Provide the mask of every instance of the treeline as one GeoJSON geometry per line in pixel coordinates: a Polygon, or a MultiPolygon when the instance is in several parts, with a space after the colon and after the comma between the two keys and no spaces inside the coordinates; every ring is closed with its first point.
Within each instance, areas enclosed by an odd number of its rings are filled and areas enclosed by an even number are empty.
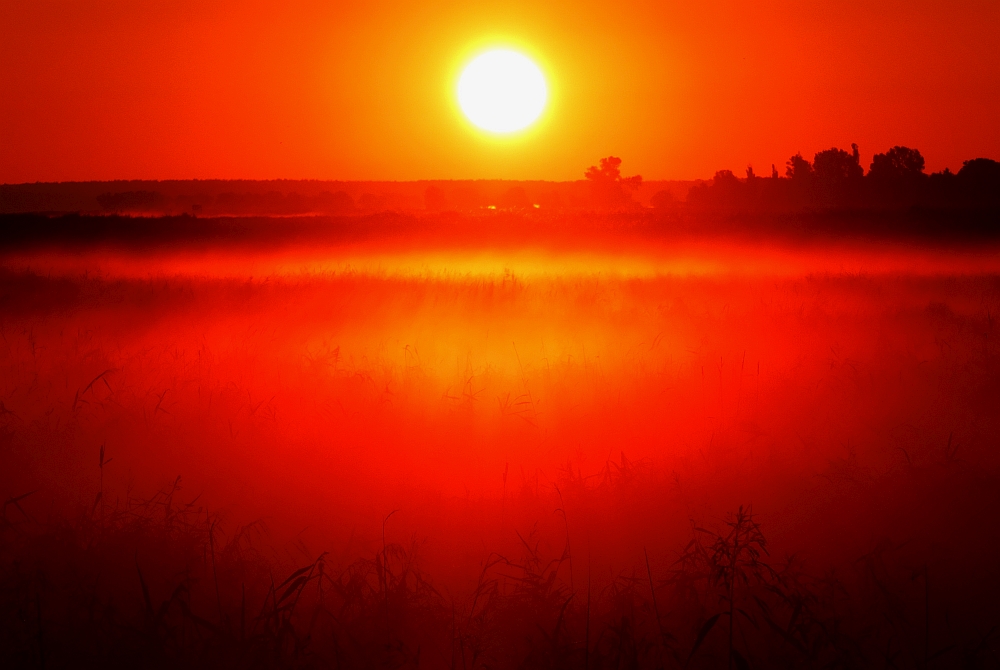
{"type": "Polygon", "coordinates": [[[866,173],[861,163],[858,146],[853,143],[850,152],[835,147],[815,154],[811,163],[799,153],[787,160],[783,177],[772,164],[770,176],[760,176],[748,165],[745,177],[739,177],[729,170],[719,170],[711,180],[694,186],[688,193],[687,204],[692,209],[756,212],[798,212],[811,210],[900,210],[914,207],[947,210],[982,210],[1000,207],[1000,162],[985,158],[968,159],[956,174],[949,169],[931,174],[925,173],[925,160],[918,150],[896,145],[884,153],[876,153],[866,173]]]}
{"type": "Polygon", "coordinates": [[[254,181],[240,180],[134,180],[127,181],[0,184],[0,214],[40,213],[55,214],[81,213],[98,214],[230,216],[277,216],[366,214],[389,210],[403,211],[422,207],[422,186],[384,182],[354,182],[291,180],[254,181]]]}
{"type": "MultiPolygon", "coordinates": [[[[262,215],[296,215],[316,213],[329,214],[341,214],[353,212],[356,207],[354,199],[344,191],[331,192],[326,191],[313,195],[304,195],[296,192],[288,193],[271,191],[262,193],[243,193],[225,192],[215,195],[201,195],[190,205],[192,213],[262,215]]],[[[161,192],[155,191],[138,190],[114,193],[109,192],[97,196],[97,200],[103,211],[114,212],[158,213],[171,210],[176,204],[161,192]]]]}
{"type": "MultiPolygon", "coordinates": [[[[31,213],[63,214],[70,213],[100,214],[230,216],[363,215],[386,211],[488,213],[495,210],[518,211],[590,210],[596,208],[586,181],[559,182],[536,180],[480,180],[460,179],[401,182],[370,182],[287,180],[261,181],[227,180],[135,181],[14,184],[0,184],[0,214],[31,213]]],[[[682,201],[694,181],[654,181],[644,183],[632,193],[639,205],[646,206],[652,194],[666,190],[682,201]]]]}

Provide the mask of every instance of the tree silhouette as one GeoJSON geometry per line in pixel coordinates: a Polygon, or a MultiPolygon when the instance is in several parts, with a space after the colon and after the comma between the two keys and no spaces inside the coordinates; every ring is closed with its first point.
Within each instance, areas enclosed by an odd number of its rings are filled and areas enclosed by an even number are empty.
{"type": "Polygon", "coordinates": [[[959,189],[959,196],[966,205],[978,206],[991,205],[1000,205],[1000,162],[985,158],[977,158],[970,160],[964,161],[962,167],[958,172],[954,179],[959,189]]]}
{"type": "Polygon", "coordinates": [[[924,159],[918,150],[902,146],[895,146],[888,151],[875,155],[871,164],[868,176],[874,180],[899,181],[923,177],[925,163],[924,159]]]}
{"type": "Polygon", "coordinates": [[[728,205],[736,204],[739,200],[743,190],[742,188],[743,184],[735,174],[730,170],[720,170],[713,175],[712,185],[721,201],[728,205]]]}
{"type": "Polygon", "coordinates": [[[611,207],[622,206],[631,200],[630,192],[640,188],[643,180],[640,174],[629,177],[622,177],[620,170],[622,159],[612,156],[600,159],[600,166],[591,166],[585,171],[584,175],[590,184],[592,197],[597,205],[604,207],[611,207]]]}
{"type": "Polygon", "coordinates": [[[977,158],[970,160],[964,161],[963,166],[957,174],[959,178],[994,188],[1000,187],[1000,162],[985,158],[977,158]]]}
{"type": "Polygon", "coordinates": [[[813,176],[813,170],[809,161],[802,157],[801,153],[797,153],[788,160],[786,164],[786,176],[796,181],[807,181],[813,176]]]}
{"type": "Polygon", "coordinates": [[[783,180],[784,184],[779,184],[779,191],[775,194],[785,207],[791,207],[796,208],[810,205],[814,197],[814,176],[813,165],[798,152],[786,161],[786,172],[787,180],[783,180]]]}
{"type": "Polygon", "coordinates": [[[852,153],[835,147],[815,153],[812,169],[816,183],[814,197],[827,206],[842,206],[856,203],[860,196],[863,182],[864,171],[860,163],[858,144],[852,144],[852,153]]]}
{"type": "Polygon", "coordinates": [[[812,168],[818,180],[831,184],[853,179],[859,179],[865,174],[860,162],[858,144],[852,144],[852,154],[835,147],[815,154],[812,168]]]}
{"type": "Polygon", "coordinates": [[[918,150],[902,146],[895,146],[884,153],[874,155],[867,178],[870,202],[876,206],[901,206],[922,201],[922,182],[928,177],[924,172],[924,159],[918,150]]]}

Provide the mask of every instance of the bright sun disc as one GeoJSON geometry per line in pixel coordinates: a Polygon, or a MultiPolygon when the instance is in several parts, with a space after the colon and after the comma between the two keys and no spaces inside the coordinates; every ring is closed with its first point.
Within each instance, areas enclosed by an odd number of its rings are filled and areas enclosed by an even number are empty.
{"type": "Polygon", "coordinates": [[[547,86],[541,70],[526,56],[510,50],[493,50],[480,55],[467,65],[458,82],[458,101],[463,112],[474,125],[485,130],[497,133],[507,133],[523,129],[536,120],[544,109],[547,99],[547,86]]]}

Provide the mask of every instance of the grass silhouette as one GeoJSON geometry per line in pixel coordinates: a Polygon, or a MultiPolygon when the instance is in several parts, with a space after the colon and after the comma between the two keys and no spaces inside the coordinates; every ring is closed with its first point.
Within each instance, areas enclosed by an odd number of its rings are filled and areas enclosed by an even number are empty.
{"type": "Polygon", "coordinates": [[[995,626],[974,632],[953,631],[931,651],[927,617],[909,617],[902,600],[930,594],[926,568],[914,576],[894,574],[884,555],[893,548],[885,545],[860,560],[857,574],[845,580],[830,574],[812,578],[793,557],[774,568],[765,562],[767,541],[761,520],[743,505],[713,530],[698,526],[659,582],[646,555],[644,574],[626,571],[614,576],[599,592],[578,593],[560,573],[572,556],[568,542],[560,554],[545,556],[534,531],[519,537],[522,552],[515,560],[493,553],[484,559],[474,590],[462,598],[440,590],[421,568],[417,549],[386,541],[375,555],[336,565],[328,551],[293,569],[265,557],[259,549],[268,534],[259,523],[236,528],[230,533],[195,500],[184,503],[180,478],[148,499],[130,497],[77,518],[38,522],[20,507],[29,493],[5,502],[19,514],[4,518],[2,533],[3,644],[12,667],[252,667],[273,668],[433,666],[469,669],[498,667],[691,668],[729,663],[734,667],[859,667],[887,662],[898,667],[924,667],[940,659],[962,667],[990,667],[995,626]],[[915,638],[924,652],[905,662],[905,637],[915,638]],[[865,593],[869,578],[879,593],[865,593]]]}

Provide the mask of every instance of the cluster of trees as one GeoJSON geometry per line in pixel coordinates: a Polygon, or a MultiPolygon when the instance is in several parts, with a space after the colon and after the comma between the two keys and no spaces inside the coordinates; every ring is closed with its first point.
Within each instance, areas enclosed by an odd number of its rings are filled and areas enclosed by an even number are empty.
{"type": "Polygon", "coordinates": [[[798,153],[787,160],[784,177],[773,164],[769,178],[760,176],[748,165],[745,178],[738,177],[730,170],[717,171],[712,180],[692,187],[687,202],[694,207],[771,211],[838,208],[895,209],[917,206],[949,208],[987,208],[1000,206],[1000,162],[984,158],[965,161],[957,174],[947,170],[931,174],[926,174],[924,158],[918,150],[898,145],[874,156],[867,173],[861,165],[858,146],[852,143],[850,152],[835,147],[815,154],[811,162],[798,153]]]}
{"type": "Polygon", "coordinates": [[[622,160],[614,155],[600,159],[600,166],[592,166],[587,169],[584,174],[590,186],[590,193],[593,203],[601,207],[620,208],[632,202],[632,193],[642,187],[642,178],[640,174],[629,177],[622,176],[620,168],[622,160]]]}

